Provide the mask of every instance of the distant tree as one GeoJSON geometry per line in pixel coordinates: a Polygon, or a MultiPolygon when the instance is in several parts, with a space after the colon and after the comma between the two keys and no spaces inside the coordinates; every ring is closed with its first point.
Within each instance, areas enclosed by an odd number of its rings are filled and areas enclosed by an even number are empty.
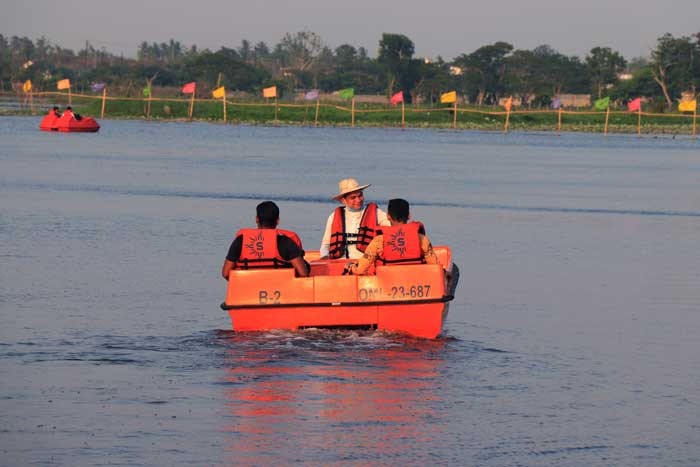
{"type": "MultiPolygon", "coordinates": [[[[414,52],[414,44],[406,35],[397,34],[383,33],[379,45],[379,51],[377,61],[385,71],[387,78],[387,96],[392,95],[397,84],[402,84],[402,88],[410,84],[416,69],[416,64],[411,62],[414,52]]],[[[411,89],[403,89],[408,92],[411,89]]]]}
{"type": "Polygon", "coordinates": [[[593,88],[596,93],[598,98],[602,98],[603,89],[618,82],[618,74],[622,72],[626,66],[626,61],[619,53],[614,51],[608,47],[595,47],[590,51],[585,60],[590,72],[593,88]]]}
{"type": "Polygon", "coordinates": [[[652,51],[651,68],[653,78],[659,86],[669,109],[673,108],[673,97],[680,97],[681,92],[689,90],[694,94],[700,82],[700,34],[696,43],[693,43],[691,38],[687,37],[675,38],[670,34],[666,34],[657,40],[657,47],[652,51]]]}
{"type": "Polygon", "coordinates": [[[513,51],[513,46],[506,42],[499,42],[481,47],[470,54],[463,54],[454,59],[453,64],[461,68],[463,73],[461,81],[463,90],[467,95],[475,94],[476,105],[483,105],[488,93],[494,96],[498,95],[503,86],[503,81],[505,73],[505,58],[513,51]]]}

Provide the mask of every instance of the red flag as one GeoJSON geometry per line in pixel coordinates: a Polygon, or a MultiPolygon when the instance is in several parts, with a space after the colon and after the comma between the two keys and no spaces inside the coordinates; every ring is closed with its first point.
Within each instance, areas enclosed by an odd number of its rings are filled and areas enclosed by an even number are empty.
{"type": "Polygon", "coordinates": [[[628,103],[628,111],[632,112],[641,110],[641,98],[639,97],[629,102],[628,103]]]}
{"type": "Polygon", "coordinates": [[[403,91],[400,91],[391,96],[390,101],[391,105],[395,105],[399,103],[404,102],[403,93],[403,91]]]}
{"type": "Polygon", "coordinates": [[[194,93],[195,91],[196,84],[195,82],[192,82],[185,84],[182,89],[182,93],[188,94],[189,93],[194,93]]]}

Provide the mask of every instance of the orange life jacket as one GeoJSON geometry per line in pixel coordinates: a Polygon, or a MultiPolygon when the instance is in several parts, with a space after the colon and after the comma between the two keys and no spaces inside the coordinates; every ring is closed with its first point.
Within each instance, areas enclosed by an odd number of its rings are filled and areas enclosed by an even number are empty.
{"type": "Polygon", "coordinates": [[[277,229],[278,233],[287,237],[294,241],[295,244],[301,249],[303,249],[301,240],[297,234],[295,232],[287,230],[281,229],[277,229]]]}
{"type": "Polygon", "coordinates": [[[349,258],[348,245],[354,244],[359,251],[364,252],[366,248],[377,233],[377,212],[378,206],[374,203],[368,203],[362,215],[358,232],[346,232],[344,206],[337,207],[334,213],[330,240],[329,253],[329,258],[333,259],[344,258],[349,258]]]}
{"type": "Polygon", "coordinates": [[[383,236],[383,250],[382,255],[377,259],[384,264],[409,263],[423,263],[424,261],[419,234],[422,224],[418,222],[413,222],[406,224],[399,224],[388,227],[382,227],[381,232],[383,236]]]}
{"type": "Polygon", "coordinates": [[[238,260],[234,262],[234,269],[265,268],[278,268],[291,267],[290,263],[282,258],[279,252],[277,244],[277,238],[280,233],[288,236],[296,243],[300,244],[298,236],[292,233],[293,237],[286,232],[275,229],[264,229],[246,228],[238,231],[235,237],[242,236],[242,243],[241,252],[238,260]]]}

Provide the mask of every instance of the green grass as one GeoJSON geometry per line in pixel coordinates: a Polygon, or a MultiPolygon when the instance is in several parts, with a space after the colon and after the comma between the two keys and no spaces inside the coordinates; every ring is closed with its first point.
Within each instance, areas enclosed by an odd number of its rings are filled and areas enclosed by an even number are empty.
{"type": "MultiPolygon", "coordinates": [[[[280,104],[275,114],[275,105],[258,102],[227,102],[227,123],[302,125],[314,125],[316,103],[294,105],[280,104]]],[[[456,128],[503,131],[505,122],[505,115],[502,108],[460,106],[457,113],[456,128]]],[[[406,105],[404,126],[416,128],[452,128],[454,124],[454,115],[451,107],[427,107],[406,105]]],[[[374,104],[356,104],[355,125],[362,127],[401,127],[401,106],[393,107],[374,104]]],[[[686,114],[642,115],[641,133],[691,134],[693,130],[693,119],[686,114]]],[[[558,115],[556,111],[546,112],[528,112],[516,109],[509,117],[509,131],[557,131],[558,115]]],[[[561,131],[590,132],[603,132],[605,127],[605,112],[590,113],[587,109],[580,112],[562,113],[561,131]]],[[[110,99],[105,103],[105,118],[124,118],[145,119],[147,115],[147,100],[110,99]]],[[[150,118],[160,120],[184,120],[188,118],[189,101],[181,99],[151,101],[150,118]]],[[[320,103],[318,126],[350,126],[352,122],[349,102],[337,103],[320,103]]],[[[610,111],[608,126],[608,133],[637,133],[637,114],[620,111],[616,112],[610,111]]],[[[203,100],[194,102],[193,119],[203,121],[223,121],[223,106],[221,101],[203,100]]],[[[102,99],[73,96],[73,109],[82,114],[100,118],[102,99]]]]}

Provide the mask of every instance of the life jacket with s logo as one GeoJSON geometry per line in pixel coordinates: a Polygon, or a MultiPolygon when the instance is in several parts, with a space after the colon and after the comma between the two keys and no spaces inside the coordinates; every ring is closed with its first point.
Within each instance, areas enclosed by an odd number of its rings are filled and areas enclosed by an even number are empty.
{"type": "Polygon", "coordinates": [[[376,203],[368,203],[365,208],[361,218],[360,225],[357,232],[347,232],[345,222],[345,207],[341,206],[335,209],[332,225],[329,250],[329,259],[349,258],[348,245],[355,245],[359,251],[364,252],[371,241],[377,234],[377,207],[376,203]]]}
{"type": "Polygon", "coordinates": [[[301,248],[301,242],[298,236],[293,232],[275,229],[260,229],[248,228],[239,230],[235,237],[242,236],[242,241],[241,252],[238,260],[234,262],[234,269],[265,268],[280,268],[291,267],[290,263],[282,258],[279,252],[277,244],[277,238],[280,234],[288,237],[292,240],[301,248]]]}
{"type": "Polygon", "coordinates": [[[419,264],[424,262],[419,233],[424,226],[418,222],[412,222],[405,224],[399,224],[388,227],[382,227],[381,232],[383,239],[383,251],[378,259],[381,264],[419,264]]]}

